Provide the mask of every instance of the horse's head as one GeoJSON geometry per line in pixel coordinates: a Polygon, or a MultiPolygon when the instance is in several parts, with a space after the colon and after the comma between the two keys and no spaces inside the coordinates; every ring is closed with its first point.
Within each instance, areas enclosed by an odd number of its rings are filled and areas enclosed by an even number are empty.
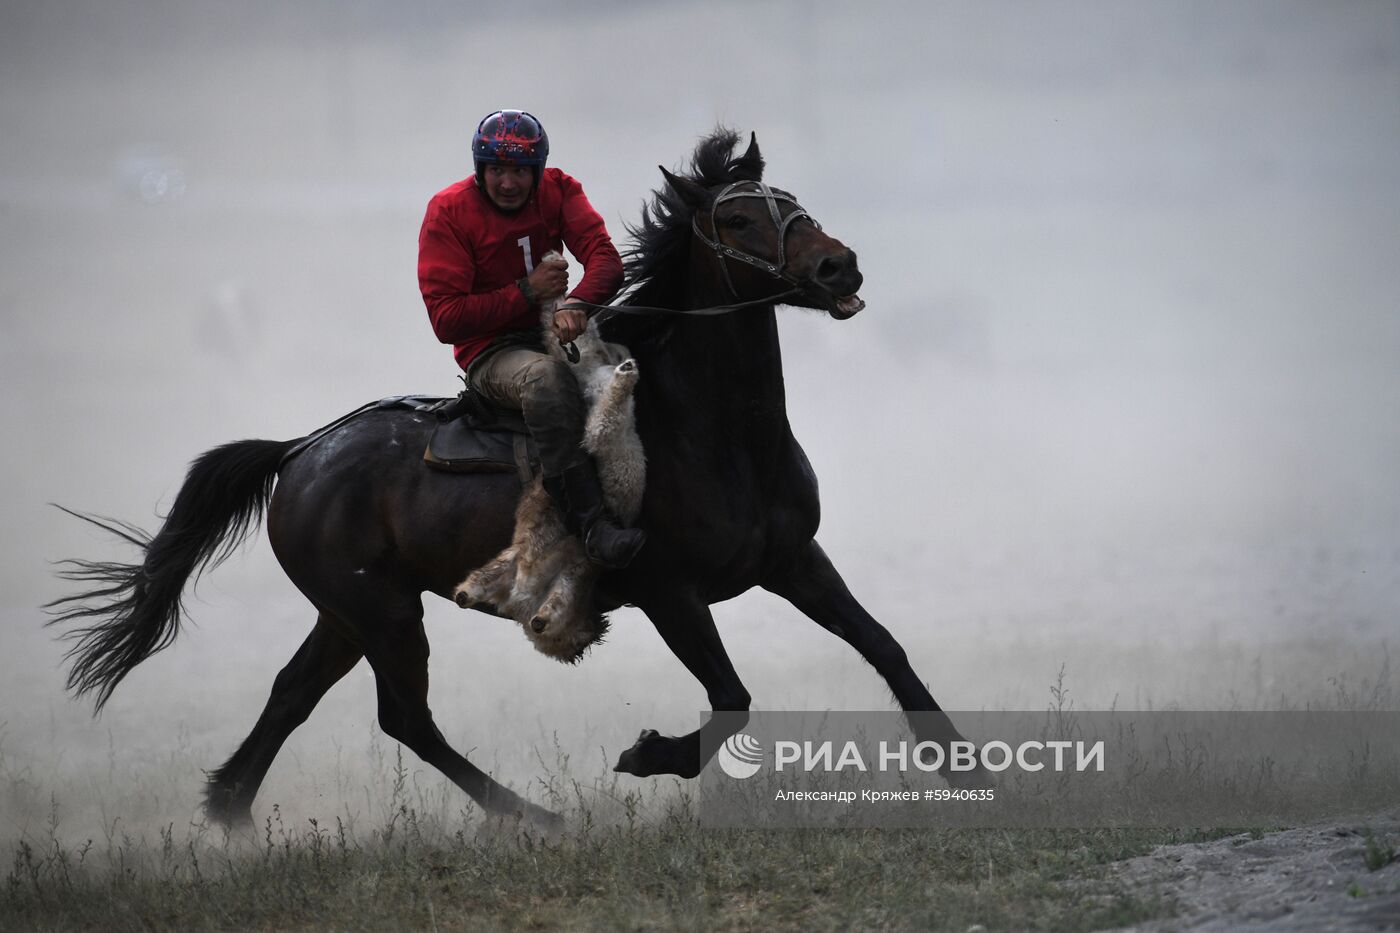
{"type": "Polygon", "coordinates": [[[865,307],[857,293],[863,281],[854,252],[834,237],[829,236],[790,194],[762,182],[764,163],[754,135],[744,155],[726,160],[722,166],[703,165],[698,153],[695,177],[681,177],[661,169],[673,193],[692,212],[693,248],[731,298],[739,302],[770,297],[782,303],[826,311],[835,319],[846,320],[865,307]]]}

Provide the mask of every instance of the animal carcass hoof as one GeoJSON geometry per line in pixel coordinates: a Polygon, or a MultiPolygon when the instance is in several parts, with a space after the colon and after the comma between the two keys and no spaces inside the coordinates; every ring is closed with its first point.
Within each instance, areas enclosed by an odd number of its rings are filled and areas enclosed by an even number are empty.
{"type": "Polygon", "coordinates": [[[454,600],[458,606],[465,609],[471,607],[472,603],[466,591],[464,590],[458,590],[454,595],[454,600]]]}
{"type": "Polygon", "coordinates": [[[530,629],[536,634],[542,634],[548,626],[548,620],[539,616],[535,616],[529,621],[530,629]]]}
{"type": "Polygon", "coordinates": [[[631,373],[637,370],[636,360],[628,358],[616,367],[616,372],[621,373],[631,373]]]}

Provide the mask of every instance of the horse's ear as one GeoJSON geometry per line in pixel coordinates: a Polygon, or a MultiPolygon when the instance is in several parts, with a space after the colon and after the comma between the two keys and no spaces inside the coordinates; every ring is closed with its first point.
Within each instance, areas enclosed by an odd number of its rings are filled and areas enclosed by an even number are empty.
{"type": "Polygon", "coordinates": [[[687,179],[674,175],[663,166],[658,166],[670,187],[686,205],[692,208],[699,208],[708,201],[708,193],[704,187],[687,179]]]}
{"type": "Polygon", "coordinates": [[[729,176],[736,181],[761,181],[765,165],[756,137],[756,133],[751,133],[751,141],[745,153],[741,156],[731,161],[729,165],[729,176]]]}

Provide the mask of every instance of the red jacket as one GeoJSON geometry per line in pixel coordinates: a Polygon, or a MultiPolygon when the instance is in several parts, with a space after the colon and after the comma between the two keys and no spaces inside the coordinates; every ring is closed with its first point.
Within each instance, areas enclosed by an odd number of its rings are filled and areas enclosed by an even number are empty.
{"type": "Polygon", "coordinates": [[[579,182],[557,168],[545,168],[535,191],[521,211],[509,215],[496,208],[477,185],[474,175],[439,192],[430,200],[420,234],[418,272],[420,287],[434,331],[440,341],[454,345],[454,356],[463,369],[500,334],[539,327],[538,311],[528,304],[514,282],[527,274],[547,251],[565,248],[584,266],[584,275],[569,296],[600,304],[615,294],[623,279],[623,266],[602,219],[589,202],[579,182]]]}

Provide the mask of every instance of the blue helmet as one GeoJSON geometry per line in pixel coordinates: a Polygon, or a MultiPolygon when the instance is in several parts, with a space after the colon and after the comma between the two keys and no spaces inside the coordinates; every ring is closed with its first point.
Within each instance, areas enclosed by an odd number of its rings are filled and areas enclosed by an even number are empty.
{"type": "Polygon", "coordinates": [[[504,110],[491,113],[481,120],[472,139],[472,153],[478,176],[482,175],[486,164],[530,166],[535,168],[537,177],[546,162],[549,150],[548,138],[540,121],[529,113],[517,110],[504,110]]]}

